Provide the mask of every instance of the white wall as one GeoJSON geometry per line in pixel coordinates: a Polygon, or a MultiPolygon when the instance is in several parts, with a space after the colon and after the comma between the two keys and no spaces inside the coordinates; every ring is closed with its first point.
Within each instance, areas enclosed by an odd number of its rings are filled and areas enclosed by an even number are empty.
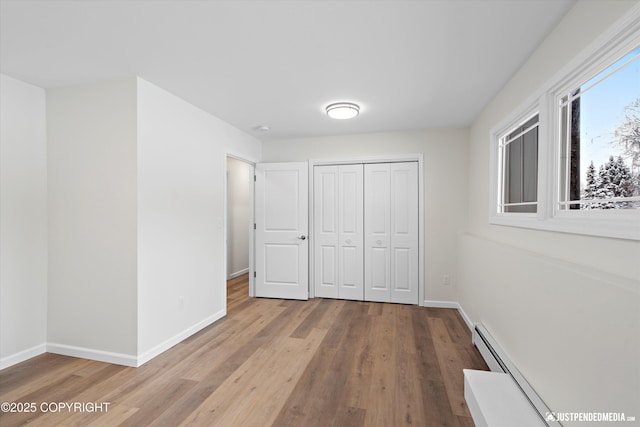
{"type": "Polygon", "coordinates": [[[45,90],[0,74],[0,243],[0,369],[41,353],[45,351],[47,303],[47,240],[46,135],[45,90]]]}
{"type": "Polygon", "coordinates": [[[627,10],[638,1],[579,1],[519,71],[486,108],[470,129],[468,234],[460,236],[460,304],[473,321],[484,323],[550,408],[555,411],[621,411],[637,417],[640,398],[640,332],[640,243],[631,241],[557,233],[490,225],[488,221],[489,203],[489,130],[507,116],[627,10]]]}
{"type": "MultiPolygon", "coordinates": [[[[5,181],[11,197],[38,196],[48,211],[48,248],[44,238],[43,263],[35,246],[35,268],[22,281],[44,274],[45,280],[32,286],[42,286],[43,294],[32,297],[29,289],[15,300],[44,300],[37,312],[43,320],[46,315],[47,351],[135,366],[143,363],[226,313],[226,278],[224,226],[226,157],[228,152],[252,159],[260,159],[260,142],[216,118],[142,79],[132,78],[48,90],[46,94],[47,146],[45,166],[44,136],[5,157],[24,169],[18,183],[3,179],[3,261],[5,257],[4,219],[5,181]],[[29,168],[39,170],[42,177],[28,178],[29,168]],[[48,206],[45,198],[44,181],[48,184],[48,206]],[[30,164],[24,163],[27,157],[34,157],[30,164]]],[[[39,228],[36,220],[46,218],[46,209],[39,213],[35,202],[26,199],[21,206],[35,209],[31,216],[20,213],[22,223],[29,221],[29,233],[47,235],[44,225],[39,228]]],[[[8,89],[6,99],[13,104],[2,113],[10,111],[17,116],[28,107],[35,101],[18,99],[8,89]]],[[[3,338],[11,341],[7,351],[22,351],[23,341],[3,332],[3,338]]],[[[19,317],[3,307],[3,327],[15,325],[19,317]]],[[[44,135],[44,91],[41,91],[43,108],[40,118],[33,112],[34,132],[41,126],[44,135]]],[[[15,286],[5,287],[3,266],[3,301],[14,303],[15,286]]],[[[12,209],[6,226],[24,227],[12,209]]],[[[31,255],[31,248],[24,247],[17,256],[31,255]]],[[[4,174],[5,128],[3,124],[3,178],[4,174]]],[[[7,275],[18,275],[18,268],[6,270],[7,275]]],[[[30,324],[38,321],[38,316],[31,316],[30,324]]],[[[44,333],[36,344],[44,345],[44,333]]],[[[16,132],[13,127],[7,127],[7,134],[16,132]]],[[[23,317],[28,311],[19,304],[23,317]]],[[[14,147],[16,138],[6,140],[14,147]]]]}
{"type": "Polygon", "coordinates": [[[144,361],[226,314],[226,292],[225,235],[224,224],[226,155],[230,150],[247,158],[260,158],[259,141],[156,86],[138,78],[138,316],[138,346],[140,358],[144,361]]]}
{"type": "Polygon", "coordinates": [[[267,142],[263,143],[263,161],[267,162],[341,159],[347,159],[402,154],[424,154],[425,250],[425,300],[436,301],[457,301],[457,278],[455,277],[457,249],[457,236],[466,219],[468,190],[467,161],[467,149],[468,134],[466,130],[429,130],[431,131],[382,133],[267,142]],[[445,286],[441,283],[444,274],[451,275],[451,285],[445,286]]]}
{"type": "Polygon", "coordinates": [[[119,80],[47,90],[47,111],[49,242],[48,351],[78,355],[88,352],[87,357],[99,358],[101,354],[122,359],[122,363],[134,363],[137,352],[137,281],[136,204],[137,194],[136,161],[136,78],[119,80]]]}
{"type": "Polygon", "coordinates": [[[252,171],[253,167],[248,163],[232,158],[227,158],[227,167],[228,193],[227,197],[228,208],[227,224],[228,256],[227,277],[235,277],[249,268],[249,248],[251,208],[252,208],[251,199],[252,171]]]}
{"type": "MultiPolygon", "coordinates": [[[[224,313],[225,274],[223,221],[224,205],[223,190],[226,152],[250,159],[261,159],[260,142],[142,79],[129,79],[49,90],[47,98],[49,152],[49,288],[48,339],[52,350],[96,357],[101,352],[131,365],[135,356],[150,357],[172,341],[224,313]]],[[[440,283],[442,274],[450,274],[455,267],[456,235],[465,212],[466,130],[347,136],[266,144],[265,159],[273,161],[293,161],[311,158],[336,158],[423,153],[425,157],[426,250],[426,299],[455,300],[455,284],[444,288],[440,283]],[[440,159],[445,158],[464,166],[453,176],[440,159]]],[[[11,102],[12,108],[3,108],[3,225],[8,224],[4,209],[5,187],[5,136],[8,112],[15,111],[16,100],[5,90],[3,78],[3,101],[11,102]]],[[[41,246],[40,257],[44,270],[31,269],[39,251],[28,249],[30,274],[46,274],[46,251],[41,246]]],[[[43,329],[47,306],[43,300],[40,307],[30,319],[43,329]]],[[[45,186],[44,135],[40,141],[40,186],[45,186]]],[[[15,350],[3,342],[1,357],[24,348],[13,337],[10,341],[17,346],[15,350]]],[[[3,292],[7,292],[4,277],[11,272],[4,267],[5,251],[3,246],[3,292]]],[[[41,298],[46,298],[46,277],[41,286],[41,298]]],[[[44,333],[32,345],[44,344],[44,333]]],[[[38,301],[29,293],[29,305],[38,301]]],[[[44,111],[38,116],[44,128],[44,111]]],[[[36,165],[38,155],[28,154],[36,165]]],[[[46,191],[38,192],[44,204],[46,191]]],[[[3,244],[9,241],[3,228],[3,244]]],[[[43,224],[38,233],[46,237],[43,224]]],[[[3,317],[12,312],[3,308],[3,317]]],[[[40,221],[47,217],[44,209],[40,221]]]]}

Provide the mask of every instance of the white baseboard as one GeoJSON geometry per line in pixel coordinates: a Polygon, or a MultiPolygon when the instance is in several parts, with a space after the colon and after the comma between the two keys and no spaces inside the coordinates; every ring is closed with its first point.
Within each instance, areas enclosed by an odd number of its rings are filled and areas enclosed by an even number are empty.
{"type": "Polygon", "coordinates": [[[472,331],[474,327],[473,323],[464,311],[458,302],[452,301],[440,301],[424,300],[424,307],[439,308],[450,308],[457,309],[469,329],[472,331]]]}
{"type": "Polygon", "coordinates": [[[45,353],[47,351],[47,347],[46,343],[42,343],[33,347],[14,354],[5,357],[0,359],[0,370],[4,369],[22,362],[45,353]]]}
{"type": "Polygon", "coordinates": [[[56,354],[93,360],[127,366],[136,367],[137,360],[135,356],[121,353],[110,352],[106,351],[68,345],[55,343],[47,343],[47,352],[56,354]]]}
{"type": "Polygon", "coordinates": [[[440,301],[430,300],[426,300],[424,301],[424,305],[425,307],[436,308],[452,308],[459,309],[459,305],[457,302],[453,301],[440,301]]]}
{"type": "Polygon", "coordinates": [[[138,367],[142,365],[192,335],[203,329],[226,315],[226,308],[208,317],[202,321],[177,334],[160,344],[140,355],[138,355],[136,363],[134,366],[138,367]]]}
{"type": "Polygon", "coordinates": [[[228,275],[228,279],[226,280],[230,280],[232,279],[240,276],[249,272],[249,268],[245,268],[245,269],[239,271],[228,275]]]}
{"type": "Polygon", "coordinates": [[[473,331],[474,327],[474,324],[460,305],[458,307],[458,311],[470,330],[473,331]]]}
{"type": "MultiPolygon", "coordinates": [[[[152,359],[190,336],[203,329],[226,315],[226,309],[223,309],[180,333],[174,336],[141,355],[136,356],[61,344],[53,343],[42,344],[13,355],[0,359],[0,370],[37,356],[46,352],[74,357],[82,358],[133,367],[138,367],[152,359]]],[[[424,300],[424,307],[457,309],[470,329],[473,329],[473,324],[457,302],[447,301],[432,301],[424,300]]]]}
{"type": "Polygon", "coordinates": [[[88,348],[55,343],[46,343],[0,359],[0,370],[4,369],[44,353],[50,353],[86,359],[127,366],[134,367],[138,367],[192,335],[213,323],[226,315],[226,308],[225,308],[160,344],[143,354],[138,356],[99,350],[88,348]]]}

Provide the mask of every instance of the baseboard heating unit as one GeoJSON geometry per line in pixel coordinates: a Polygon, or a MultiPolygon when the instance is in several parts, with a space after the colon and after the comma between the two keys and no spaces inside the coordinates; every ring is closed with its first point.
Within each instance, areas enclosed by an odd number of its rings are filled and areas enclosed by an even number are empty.
{"type": "Polygon", "coordinates": [[[482,324],[475,324],[472,336],[472,342],[478,349],[491,371],[464,370],[464,390],[465,398],[476,427],[545,427],[561,427],[560,423],[555,420],[551,411],[533,389],[482,324]]]}

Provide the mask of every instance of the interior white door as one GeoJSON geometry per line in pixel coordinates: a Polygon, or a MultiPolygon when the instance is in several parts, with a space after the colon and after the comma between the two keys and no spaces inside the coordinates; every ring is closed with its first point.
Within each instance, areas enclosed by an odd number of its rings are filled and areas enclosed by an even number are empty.
{"type": "Polygon", "coordinates": [[[367,164],[364,171],[365,177],[365,300],[372,301],[418,304],[419,291],[418,216],[418,171],[416,162],[404,162],[402,163],[367,164]]]}
{"type": "Polygon", "coordinates": [[[263,163],[256,165],[255,202],[255,229],[256,273],[255,284],[256,296],[265,297],[308,300],[308,168],[306,163],[263,163]]]}
{"type": "Polygon", "coordinates": [[[322,297],[360,300],[364,299],[363,254],[363,164],[354,165],[326,166],[314,166],[314,272],[315,296],[322,297]]]}

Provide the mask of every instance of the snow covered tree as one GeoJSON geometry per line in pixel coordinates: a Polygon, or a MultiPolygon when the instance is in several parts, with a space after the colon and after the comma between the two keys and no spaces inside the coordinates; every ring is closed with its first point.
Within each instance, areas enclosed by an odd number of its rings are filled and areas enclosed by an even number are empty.
{"type": "MultiPolygon", "coordinates": [[[[614,197],[613,188],[610,172],[613,156],[610,156],[610,161],[600,166],[598,174],[598,184],[596,188],[595,195],[595,199],[609,199],[614,197]]],[[[610,209],[615,208],[615,204],[611,202],[603,202],[598,204],[593,208],[604,209],[610,209]]]]}
{"type": "MultiPolygon", "coordinates": [[[[598,189],[600,185],[600,181],[599,176],[592,160],[587,168],[586,175],[586,184],[580,199],[585,200],[592,200],[597,198],[596,196],[598,189]]],[[[600,208],[600,203],[590,203],[581,205],[581,209],[596,209],[600,208]]]]}
{"type": "MultiPolygon", "coordinates": [[[[608,199],[616,197],[628,197],[632,196],[634,190],[633,185],[634,179],[629,168],[620,155],[616,160],[613,156],[609,156],[609,161],[600,167],[597,178],[593,179],[593,189],[590,191],[594,199],[608,199]]],[[[602,203],[592,204],[590,208],[608,209],[625,208],[631,207],[630,202],[618,202],[618,203],[603,201],[602,203]]]]}
{"type": "Polygon", "coordinates": [[[612,182],[614,183],[615,187],[614,191],[617,197],[632,197],[634,191],[633,184],[634,180],[630,168],[626,164],[620,155],[616,160],[612,171],[613,173],[612,182]]]}
{"type": "Polygon", "coordinates": [[[632,180],[632,196],[640,196],[640,97],[624,108],[624,119],[614,132],[614,135],[617,140],[612,142],[618,142],[623,148],[623,156],[630,160],[632,180]]]}

